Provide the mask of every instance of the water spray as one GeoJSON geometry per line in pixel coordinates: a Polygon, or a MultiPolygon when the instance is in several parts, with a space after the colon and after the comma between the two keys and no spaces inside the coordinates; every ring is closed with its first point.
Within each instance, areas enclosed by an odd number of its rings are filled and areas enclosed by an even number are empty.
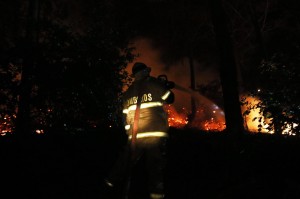
{"type": "Polygon", "coordinates": [[[221,123],[225,123],[225,116],[223,110],[218,107],[213,101],[202,95],[197,91],[190,88],[187,88],[168,80],[166,75],[161,75],[157,77],[170,89],[175,89],[182,92],[189,94],[194,102],[196,107],[203,107],[203,111],[201,112],[197,111],[191,114],[191,116],[189,119],[189,123],[199,123],[203,121],[218,121],[221,123]],[[205,111],[205,110],[209,110],[210,111],[205,111]]]}

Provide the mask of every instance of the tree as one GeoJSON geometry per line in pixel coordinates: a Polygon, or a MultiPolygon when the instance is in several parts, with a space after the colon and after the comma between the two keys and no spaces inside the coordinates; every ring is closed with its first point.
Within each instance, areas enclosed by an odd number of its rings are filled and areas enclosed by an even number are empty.
{"type": "MultiPolygon", "coordinates": [[[[251,92],[250,95],[259,98],[260,103],[251,106],[261,110],[261,116],[255,119],[263,121],[263,117],[268,123],[267,130],[280,134],[290,128],[290,134],[298,134],[299,132],[297,125],[299,124],[297,106],[300,104],[297,102],[299,70],[297,66],[299,53],[299,30],[295,27],[299,27],[299,14],[297,10],[297,1],[292,0],[288,1],[279,0],[262,2],[252,0],[242,4],[238,1],[227,1],[227,11],[230,16],[232,26],[234,30],[233,36],[235,44],[237,59],[242,73],[243,85],[244,89],[251,92]]],[[[259,126],[259,130],[264,126],[259,126]]],[[[248,114],[247,110],[244,114],[248,114]]]]}
{"type": "MultiPolygon", "coordinates": [[[[54,13],[62,13],[60,9],[68,9],[68,4],[58,6],[51,1],[43,1],[39,8],[37,49],[35,56],[25,56],[26,59],[32,61],[28,65],[28,77],[30,77],[31,84],[26,91],[29,91],[27,100],[21,99],[20,103],[29,108],[29,120],[20,120],[25,125],[32,125],[29,131],[32,132],[33,128],[55,127],[64,128],[66,127],[71,128],[77,125],[83,126],[96,124],[100,126],[107,127],[112,124],[116,126],[120,124],[120,105],[119,98],[121,94],[123,82],[127,77],[125,69],[127,64],[133,57],[130,50],[127,46],[126,34],[122,35],[125,28],[116,24],[113,10],[115,5],[111,2],[90,1],[88,5],[91,16],[84,13],[75,17],[82,17],[88,26],[80,27],[72,27],[72,17],[74,20],[74,13],[70,13],[62,16],[54,13]]],[[[24,57],[24,51],[18,50],[31,45],[20,41],[24,41],[22,37],[18,40],[11,40],[14,44],[13,48],[15,53],[15,57],[24,57]]]]}
{"type": "Polygon", "coordinates": [[[224,108],[226,124],[226,130],[234,135],[239,135],[244,132],[243,125],[243,119],[241,114],[241,110],[239,98],[239,93],[237,79],[237,70],[234,57],[233,48],[228,30],[226,19],[226,16],[223,9],[222,2],[219,0],[215,0],[211,2],[212,18],[216,36],[216,40],[219,47],[220,61],[220,75],[223,94],[224,104],[224,108]]]}
{"type": "Polygon", "coordinates": [[[32,87],[32,80],[33,76],[32,72],[36,64],[36,55],[38,34],[37,30],[38,10],[38,0],[29,0],[29,4],[26,28],[25,38],[23,48],[23,55],[22,57],[24,60],[22,71],[22,77],[19,90],[19,100],[17,116],[16,121],[16,131],[18,135],[26,135],[30,134],[31,129],[30,122],[30,106],[31,102],[30,98],[32,87]]]}

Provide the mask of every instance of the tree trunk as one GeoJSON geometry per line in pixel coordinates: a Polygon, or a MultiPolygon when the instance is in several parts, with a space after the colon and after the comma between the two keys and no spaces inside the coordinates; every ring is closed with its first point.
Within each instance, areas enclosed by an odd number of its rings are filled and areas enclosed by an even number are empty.
{"type": "Polygon", "coordinates": [[[215,33],[217,45],[219,49],[220,63],[220,76],[223,94],[224,106],[225,117],[226,123],[226,131],[235,135],[240,135],[244,132],[243,124],[243,120],[241,112],[241,107],[240,103],[237,76],[237,72],[232,43],[229,33],[227,25],[226,17],[221,0],[210,0],[211,4],[211,15],[215,33]]]}
{"type": "Polygon", "coordinates": [[[31,128],[30,109],[30,102],[31,102],[30,98],[32,87],[32,79],[33,75],[32,73],[35,63],[35,59],[37,39],[37,22],[38,0],[30,0],[29,6],[26,37],[24,49],[24,61],[22,71],[22,75],[20,87],[18,108],[16,124],[16,134],[20,136],[27,136],[33,133],[31,128]]]}
{"type": "MultiPolygon", "coordinates": [[[[195,83],[195,74],[194,70],[193,57],[191,56],[189,56],[189,59],[190,73],[191,88],[194,92],[196,88],[195,83]]],[[[191,98],[191,113],[189,117],[189,121],[192,122],[195,117],[196,113],[197,109],[196,111],[196,103],[194,98],[192,96],[191,98]]]]}

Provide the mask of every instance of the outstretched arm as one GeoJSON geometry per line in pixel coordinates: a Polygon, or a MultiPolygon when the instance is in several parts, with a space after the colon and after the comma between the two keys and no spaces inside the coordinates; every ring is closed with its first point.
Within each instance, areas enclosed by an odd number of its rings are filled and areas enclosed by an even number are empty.
{"type": "Polygon", "coordinates": [[[174,103],[175,99],[175,97],[174,93],[170,90],[169,89],[170,94],[168,96],[165,100],[165,101],[167,104],[171,104],[174,103]]]}

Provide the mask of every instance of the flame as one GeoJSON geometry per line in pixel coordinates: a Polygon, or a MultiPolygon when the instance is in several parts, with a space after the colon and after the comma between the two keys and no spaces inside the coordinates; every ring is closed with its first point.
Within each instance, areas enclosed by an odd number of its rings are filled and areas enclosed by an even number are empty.
{"type": "MultiPolygon", "coordinates": [[[[273,127],[269,125],[269,121],[273,119],[271,118],[265,118],[258,107],[255,106],[260,103],[261,103],[261,100],[257,97],[251,96],[253,97],[248,96],[244,97],[247,104],[242,105],[241,109],[242,113],[247,110],[250,110],[249,114],[245,115],[244,118],[244,125],[247,130],[254,133],[258,132],[274,134],[274,129],[273,127]],[[261,126],[260,128],[258,127],[261,126]]],[[[294,123],[292,125],[288,124],[286,126],[282,131],[283,136],[284,135],[295,135],[290,129],[295,128],[299,125],[294,123]]]]}
{"type": "Polygon", "coordinates": [[[8,133],[12,133],[12,117],[13,117],[17,117],[14,115],[11,117],[12,116],[10,116],[6,114],[2,119],[1,117],[0,126],[0,136],[4,136],[8,134],[8,133]]]}
{"type": "Polygon", "coordinates": [[[197,128],[201,130],[208,131],[223,131],[226,127],[225,123],[225,119],[223,111],[219,109],[219,107],[215,105],[211,106],[213,107],[198,107],[194,118],[191,122],[190,126],[193,128],[197,128]]]}
{"type": "MultiPolygon", "coordinates": [[[[191,121],[189,121],[189,115],[191,114],[186,108],[182,108],[180,114],[172,105],[168,105],[165,107],[168,114],[168,116],[169,126],[177,128],[182,128],[187,126],[201,130],[208,131],[221,131],[225,129],[225,122],[224,118],[217,115],[218,111],[214,110],[209,110],[211,111],[210,118],[207,118],[208,114],[206,109],[198,107],[197,111],[196,111],[194,119],[191,121]]],[[[214,109],[218,109],[217,105],[214,109]]]]}
{"type": "Polygon", "coordinates": [[[175,106],[170,105],[166,105],[165,108],[166,111],[168,115],[168,118],[169,126],[177,128],[181,128],[185,127],[188,123],[188,113],[185,108],[182,108],[182,112],[180,113],[178,113],[174,107],[175,106]]]}
{"type": "MultiPolygon", "coordinates": [[[[184,107],[179,111],[177,111],[174,105],[167,105],[164,107],[168,115],[168,121],[170,127],[179,128],[189,127],[211,132],[213,131],[218,132],[223,131],[226,127],[224,115],[223,111],[219,107],[212,103],[205,103],[209,105],[204,105],[198,106],[193,120],[190,120],[189,116],[192,114],[184,107]]],[[[246,129],[250,132],[257,133],[255,132],[269,133],[273,134],[274,132],[273,128],[270,130],[266,129],[269,128],[268,121],[273,118],[265,119],[260,112],[259,108],[257,108],[254,106],[262,101],[256,97],[246,97],[247,104],[242,105],[241,108],[242,112],[250,110],[249,114],[244,116],[244,125],[246,129]],[[259,125],[261,127],[259,130],[259,125]],[[254,119],[259,118],[261,119],[254,119]]],[[[5,116],[0,118],[0,136],[4,136],[8,134],[12,133],[13,127],[12,120],[16,118],[16,115],[10,116],[6,114],[5,116]]],[[[299,124],[294,124],[292,125],[286,125],[286,129],[283,129],[282,134],[291,135],[295,135],[291,133],[291,129],[297,127],[299,124]]],[[[43,129],[38,129],[34,132],[37,134],[43,134],[45,133],[43,129]]],[[[52,111],[51,109],[48,109],[48,113],[52,111]]]]}
{"type": "Polygon", "coordinates": [[[255,107],[257,104],[261,102],[261,101],[258,97],[254,97],[248,96],[244,98],[246,99],[244,100],[248,103],[241,106],[242,113],[246,111],[246,110],[250,110],[249,114],[245,115],[244,118],[244,127],[250,132],[256,132],[269,133],[273,134],[275,132],[273,131],[268,131],[267,128],[269,127],[268,122],[269,121],[265,119],[260,112],[260,109],[255,107]],[[261,129],[259,129],[259,126],[261,126],[261,129]]]}

